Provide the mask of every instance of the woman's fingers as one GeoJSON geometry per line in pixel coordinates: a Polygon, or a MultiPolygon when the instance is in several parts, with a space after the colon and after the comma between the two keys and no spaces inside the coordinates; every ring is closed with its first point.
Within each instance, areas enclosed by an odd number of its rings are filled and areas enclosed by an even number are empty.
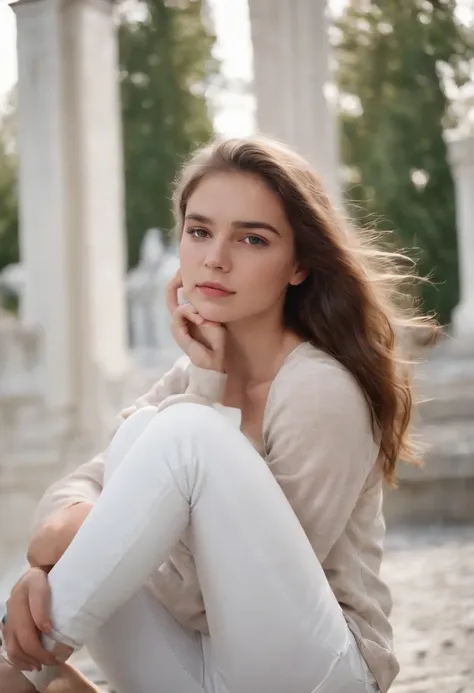
{"type": "Polygon", "coordinates": [[[18,655],[21,657],[26,656],[29,660],[33,660],[39,668],[42,665],[56,665],[57,661],[53,653],[45,649],[42,644],[38,630],[30,612],[29,611],[24,621],[18,629],[16,635],[16,641],[18,648],[18,655]]]}
{"type": "Polygon", "coordinates": [[[204,322],[204,318],[198,313],[194,307],[189,304],[185,304],[177,307],[173,313],[173,322],[177,324],[183,325],[183,326],[190,322],[197,325],[202,325],[204,322]]]}
{"type": "Polygon", "coordinates": [[[221,323],[205,320],[191,304],[187,303],[179,305],[177,295],[178,289],[182,288],[180,272],[168,285],[167,300],[169,308],[172,312],[172,327],[173,335],[178,345],[189,357],[196,366],[213,370],[223,371],[224,363],[225,328],[221,323]]]}
{"type": "Polygon", "coordinates": [[[41,643],[39,633],[28,609],[25,609],[21,623],[14,633],[9,634],[8,629],[6,630],[5,639],[6,648],[8,656],[13,665],[22,670],[39,670],[42,665],[54,665],[57,661],[52,653],[44,649],[41,643]]]}
{"type": "Polygon", "coordinates": [[[176,274],[167,286],[166,296],[167,306],[172,315],[178,307],[178,289],[182,287],[182,282],[181,273],[179,269],[176,274]]]}
{"type": "Polygon", "coordinates": [[[186,351],[192,341],[194,341],[190,331],[190,324],[199,325],[203,323],[203,319],[190,304],[177,307],[173,314],[173,328],[174,336],[179,346],[185,351],[186,351]]]}
{"type": "Polygon", "coordinates": [[[52,627],[50,616],[50,593],[49,584],[45,573],[43,580],[38,573],[33,579],[28,596],[30,612],[37,629],[45,633],[51,632],[52,627]]]}
{"type": "Polygon", "coordinates": [[[7,615],[4,631],[7,653],[13,664],[19,668],[29,670],[39,668],[43,665],[53,665],[57,662],[55,656],[44,648],[41,642],[39,630],[31,611],[32,603],[39,621],[49,622],[49,597],[46,592],[49,588],[46,574],[41,570],[33,568],[28,571],[13,589],[10,598],[7,603],[7,615]],[[48,603],[44,603],[46,597],[48,603]]]}

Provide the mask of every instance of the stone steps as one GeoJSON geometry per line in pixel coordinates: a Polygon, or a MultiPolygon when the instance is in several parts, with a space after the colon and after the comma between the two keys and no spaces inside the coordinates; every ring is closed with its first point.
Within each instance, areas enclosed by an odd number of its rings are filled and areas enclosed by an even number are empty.
{"type": "Polygon", "coordinates": [[[388,524],[407,523],[423,523],[435,521],[458,522],[474,521],[474,342],[458,342],[447,339],[432,350],[426,360],[416,367],[415,374],[416,397],[422,400],[416,409],[413,420],[414,433],[426,448],[424,468],[402,465],[399,470],[400,484],[397,492],[387,491],[385,495],[385,512],[388,524]]]}

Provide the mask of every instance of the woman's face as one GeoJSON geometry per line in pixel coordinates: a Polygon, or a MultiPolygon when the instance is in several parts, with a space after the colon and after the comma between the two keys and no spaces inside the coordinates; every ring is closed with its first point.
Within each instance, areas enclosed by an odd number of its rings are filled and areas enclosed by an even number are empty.
{"type": "Polygon", "coordinates": [[[218,322],[229,323],[274,314],[281,318],[286,290],[289,284],[299,284],[304,280],[305,274],[295,260],[293,233],[278,197],[255,175],[240,173],[220,173],[206,176],[188,200],[180,247],[180,261],[184,292],[187,298],[204,318],[218,322]]]}

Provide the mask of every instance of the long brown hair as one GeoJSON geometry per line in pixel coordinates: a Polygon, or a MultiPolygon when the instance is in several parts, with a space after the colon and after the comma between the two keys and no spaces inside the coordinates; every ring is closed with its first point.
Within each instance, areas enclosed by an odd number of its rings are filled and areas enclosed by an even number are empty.
{"type": "Polygon", "coordinates": [[[303,158],[282,145],[262,137],[219,140],[197,151],[185,165],[176,184],[174,202],[178,233],[182,230],[188,200],[202,179],[209,174],[219,172],[241,172],[258,176],[277,195],[283,206],[294,233],[296,258],[310,272],[304,282],[298,286],[288,288],[285,306],[285,324],[296,334],[337,359],[356,379],[370,407],[374,435],[380,442],[382,463],[386,480],[393,485],[398,458],[413,462],[419,462],[409,428],[413,402],[409,364],[401,359],[399,352],[399,335],[418,321],[407,317],[405,294],[399,288],[408,276],[398,271],[400,255],[382,250],[375,245],[373,234],[353,226],[335,211],[317,175],[303,158]]]}

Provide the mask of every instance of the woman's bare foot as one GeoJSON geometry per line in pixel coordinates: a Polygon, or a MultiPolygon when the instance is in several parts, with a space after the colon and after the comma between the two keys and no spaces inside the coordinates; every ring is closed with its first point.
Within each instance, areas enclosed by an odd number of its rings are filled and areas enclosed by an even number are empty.
{"type": "Polygon", "coordinates": [[[23,675],[19,670],[14,667],[9,663],[0,655],[0,690],[10,693],[35,693],[35,688],[23,675]]]}
{"type": "Polygon", "coordinates": [[[50,684],[46,690],[46,693],[100,693],[99,689],[89,681],[75,668],[68,664],[64,664],[59,667],[59,676],[50,684]]]}

